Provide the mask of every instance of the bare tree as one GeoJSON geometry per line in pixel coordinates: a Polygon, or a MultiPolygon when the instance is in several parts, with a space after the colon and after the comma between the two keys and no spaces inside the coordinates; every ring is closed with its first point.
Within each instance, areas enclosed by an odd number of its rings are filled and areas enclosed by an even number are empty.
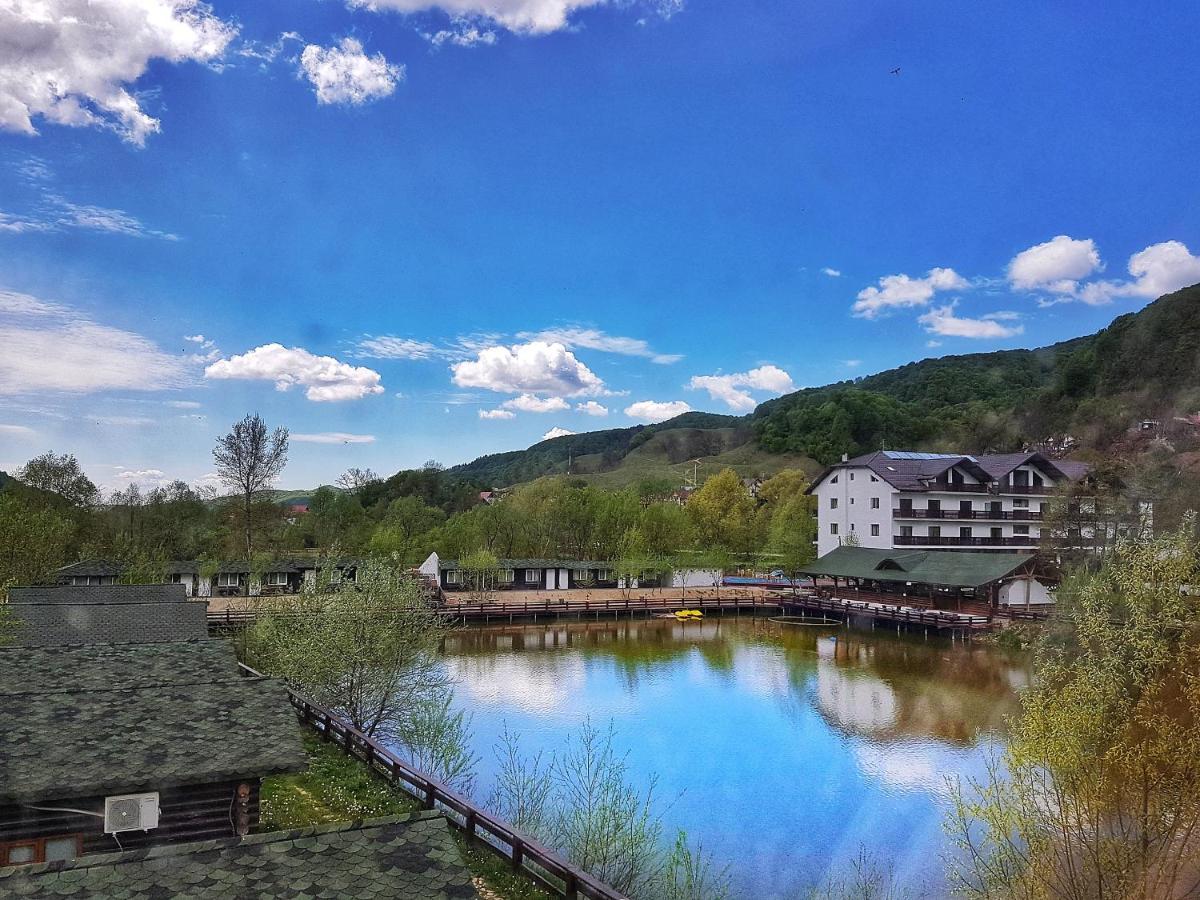
{"type": "Polygon", "coordinates": [[[357,495],[365,487],[380,480],[379,475],[369,468],[351,467],[337,479],[337,485],[352,494],[357,495]]]}
{"type": "Polygon", "coordinates": [[[219,438],[213,452],[218,474],[221,480],[236,490],[242,499],[247,560],[252,556],[251,509],[255,495],[270,485],[287,464],[289,431],[286,427],[281,426],[270,432],[260,415],[249,414],[234,425],[228,434],[219,438]]]}

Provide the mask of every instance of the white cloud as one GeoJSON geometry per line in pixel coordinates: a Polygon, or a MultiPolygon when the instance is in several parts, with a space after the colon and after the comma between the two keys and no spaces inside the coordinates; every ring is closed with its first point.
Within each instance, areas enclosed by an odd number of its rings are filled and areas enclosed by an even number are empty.
{"type": "Polygon", "coordinates": [[[531,394],[523,394],[518,397],[505,401],[500,405],[504,409],[538,413],[546,413],[566,410],[570,408],[569,404],[563,399],[559,397],[551,397],[541,398],[531,394]]]}
{"type": "Polygon", "coordinates": [[[368,335],[362,338],[355,346],[356,356],[371,358],[424,360],[440,354],[439,348],[430,342],[409,338],[390,335],[372,336],[368,335]]]}
{"type": "Polygon", "coordinates": [[[0,424],[0,434],[16,437],[29,437],[35,434],[34,429],[22,425],[6,424],[0,424]]]}
{"type": "Polygon", "coordinates": [[[323,47],[313,44],[306,45],[300,56],[301,70],[314,87],[318,103],[359,105],[388,96],[393,93],[399,81],[404,80],[405,66],[390,64],[380,52],[370,57],[363,52],[362,44],[354,38],[344,37],[336,47],[323,47]]]}
{"type": "Polygon", "coordinates": [[[788,373],[774,365],[766,365],[745,372],[722,375],[693,376],[687,385],[691,389],[701,389],[707,391],[712,398],[724,402],[732,409],[746,411],[751,410],[756,406],[756,402],[746,388],[780,394],[794,390],[794,384],[788,373]]]}
{"type": "Polygon", "coordinates": [[[607,407],[593,400],[576,404],[575,409],[588,415],[596,417],[603,417],[608,415],[609,411],[607,407]]]}
{"type": "MultiPolygon", "coordinates": [[[[609,0],[347,0],[348,5],[377,11],[390,10],[406,14],[439,10],[450,16],[453,23],[478,19],[485,23],[493,23],[510,31],[523,34],[544,34],[570,27],[572,14],[580,10],[605,5],[609,0]]],[[[668,18],[682,7],[682,0],[635,0],[621,5],[638,7],[668,18]]]]}
{"type": "Polygon", "coordinates": [[[179,239],[177,235],[152,228],[124,210],[74,202],[47,188],[54,176],[48,166],[40,160],[28,159],[16,169],[37,197],[23,212],[0,211],[0,230],[12,233],[33,232],[58,232],[71,229],[85,230],[131,237],[145,238],[150,237],[174,241],[179,239]]]}
{"type": "Polygon", "coordinates": [[[1020,290],[1044,290],[1061,294],[1072,294],[1078,289],[1078,282],[1103,267],[1093,239],[1075,239],[1065,235],[1059,235],[1048,241],[1031,247],[1019,253],[1010,261],[1007,272],[1008,279],[1013,288],[1020,290]]]}
{"type": "Polygon", "coordinates": [[[862,359],[847,359],[843,361],[843,365],[848,368],[858,368],[862,363],[862,359]]]}
{"type": "Polygon", "coordinates": [[[142,427],[155,424],[156,420],[146,416],[100,415],[101,416],[88,417],[90,421],[104,426],[125,428],[126,427],[142,427]]]}
{"type": "Polygon", "coordinates": [[[924,278],[914,278],[904,274],[891,275],[880,278],[878,285],[866,288],[859,293],[851,310],[854,316],[872,319],[892,309],[927,306],[936,292],[951,290],[963,290],[969,287],[969,283],[951,268],[933,268],[924,278]]]}
{"type": "Polygon", "coordinates": [[[374,443],[376,439],[375,435],[338,432],[322,432],[320,433],[292,433],[288,436],[290,441],[300,443],[325,444],[365,444],[374,443]]]}
{"type": "Polygon", "coordinates": [[[489,410],[479,409],[478,414],[479,418],[485,420],[510,420],[515,418],[515,413],[505,409],[493,409],[489,410]]]}
{"type": "Polygon", "coordinates": [[[195,0],[6,0],[0,4],[0,128],[36,135],[35,118],[61,125],[109,128],[131,143],[141,147],[148,136],[160,130],[160,122],[143,109],[137,96],[127,89],[143,75],[152,60],[207,63],[219,59],[236,33],[236,27],[214,15],[210,7],[195,0]]]}
{"type": "Polygon", "coordinates": [[[554,427],[545,433],[542,438],[543,441],[575,434],[575,432],[559,427],[554,427]]]}
{"type": "Polygon", "coordinates": [[[154,343],[141,335],[100,324],[70,307],[15,292],[0,291],[0,345],[6,349],[0,356],[0,395],[20,395],[51,391],[86,393],[111,389],[146,391],[185,386],[191,380],[181,361],[161,351],[154,343]]]}
{"type": "Polygon", "coordinates": [[[274,382],[277,391],[286,391],[296,384],[305,387],[307,399],[316,402],[325,402],[358,399],[383,392],[380,373],[368,368],[352,366],[329,356],[317,356],[302,348],[286,348],[277,343],[269,343],[242,354],[214,362],[205,369],[205,377],[212,379],[268,380],[274,382]]]}
{"type": "Polygon", "coordinates": [[[933,339],[931,339],[926,342],[926,348],[934,348],[941,347],[944,342],[933,339]]]}
{"type": "Polygon", "coordinates": [[[114,477],[126,480],[162,480],[165,476],[164,471],[154,468],[135,470],[119,466],[114,477]]]}
{"type": "Polygon", "coordinates": [[[604,382],[561,343],[535,340],[510,347],[494,346],[479,350],[476,359],[452,364],[453,383],[461,387],[478,388],[507,393],[545,393],[563,397],[604,393],[604,382]]]}
{"type": "Polygon", "coordinates": [[[690,411],[691,407],[684,401],[660,401],[645,400],[634,402],[623,411],[628,416],[652,422],[660,422],[690,411]]]}
{"type": "Polygon", "coordinates": [[[441,29],[435,32],[421,32],[421,36],[432,44],[435,48],[439,48],[446,44],[465,48],[494,45],[498,39],[496,32],[488,28],[463,18],[454,18],[451,22],[451,27],[447,29],[441,29]]]}
{"type": "Polygon", "coordinates": [[[212,362],[220,358],[221,353],[213,340],[207,338],[202,334],[184,336],[184,340],[198,345],[197,353],[190,354],[188,358],[192,362],[200,364],[212,362]]]}
{"type": "Polygon", "coordinates": [[[821,268],[821,272],[827,276],[834,278],[841,277],[842,273],[840,270],[834,268],[828,267],[821,268]]]}
{"type": "Polygon", "coordinates": [[[177,400],[175,401],[166,401],[166,405],[178,409],[196,409],[201,408],[202,404],[195,401],[187,401],[177,400]]]}
{"type": "Polygon", "coordinates": [[[994,313],[978,318],[962,318],[954,314],[956,302],[944,306],[932,309],[919,317],[918,321],[928,332],[942,336],[960,337],[980,339],[991,339],[1011,337],[1023,333],[1024,329],[1022,325],[1006,325],[1001,322],[1015,320],[1019,315],[1007,311],[994,313]]]}
{"type": "Polygon", "coordinates": [[[598,329],[575,327],[550,328],[536,333],[526,332],[518,334],[518,339],[560,343],[570,349],[581,348],[630,356],[645,358],[659,364],[670,364],[678,361],[684,357],[678,354],[664,354],[654,351],[644,339],[610,335],[598,329]]]}
{"type": "Polygon", "coordinates": [[[1200,256],[1193,255],[1184,243],[1172,240],[1151,245],[1130,257],[1127,268],[1134,281],[1102,281],[1086,284],[1079,290],[1078,299],[1092,305],[1102,305],[1120,297],[1138,297],[1151,299],[1180,289],[1200,281],[1200,256]]]}

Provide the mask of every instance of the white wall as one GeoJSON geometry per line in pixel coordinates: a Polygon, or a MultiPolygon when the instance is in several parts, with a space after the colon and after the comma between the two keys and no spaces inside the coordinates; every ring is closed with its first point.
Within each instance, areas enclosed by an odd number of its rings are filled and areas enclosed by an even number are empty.
{"type": "Polygon", "coordinates": [[[719,586],[722,576],[721,570],[715,569],[680,569],[672,571],[670,585],[672,587],[690,587],[703,588],[719,586]]]}
{"type": "Polygon", "coordinates": [[[867,467],[839,468],[820,483],[813,492],[817,499],[818,516],[817,552],[820,557],[844,543],[846,536],[852,533],[858,538],[858,546],[885,549],[892,548],[892,507],[896,489],[878,477],[867,467]],[[879,525],[877,537],[871,534],[871,525],[879,525]],[[879,508],[872,508],[871,499],[879,500],[879,508]],[[831,528],[834,523],[838,526],[838,534],[833,534],[831,528]],[[832,506],[833,499],[837,499],[837,509],[832,506]]]}
{"type": "Polygon", "coordinates": [[[1002,583],[999,592],[999,604],[1017,607],[1024,606],[1026,603],[1027,589],[1029,606],[1040,606],[1055,603],[1055,598],[1046,585],[1034,578],[1018,578],[1002,583]]]}
{"type": "Polygon", "coordinates": [[[418,568],[418,572],[423,576],[431,578],[435,580],[439,579],[439,568],[440,560],[437,552],[432,552],[418,568]]]}

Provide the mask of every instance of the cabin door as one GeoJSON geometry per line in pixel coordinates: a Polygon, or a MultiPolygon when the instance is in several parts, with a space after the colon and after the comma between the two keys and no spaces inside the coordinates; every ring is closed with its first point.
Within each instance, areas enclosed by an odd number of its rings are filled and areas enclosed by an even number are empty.
{"type": "Polygon", "coordinates": [[[558,582],[557,586],[561,589],[567,589],[569,586],[569,570],[564,568],[560,568],[557,573],[558,575],[558,582]]]}

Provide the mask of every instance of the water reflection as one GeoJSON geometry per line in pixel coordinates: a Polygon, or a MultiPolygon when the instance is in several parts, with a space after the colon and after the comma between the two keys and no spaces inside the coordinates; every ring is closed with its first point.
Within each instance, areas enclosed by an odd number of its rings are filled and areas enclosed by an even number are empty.
{"type": "Polygon", "coordinates": [[[794,897],[865,847],[894,863],[900,879],[930,895],[942,891],[937,857],[946,848],[940,825],[948,777],[980,772],[984,748],[1003,740],[1005,716],[1016,710],[1017,690],[1029,681],[1027,661],[982,647],[884,632],[786,626],[759,619],[716,619],[692,623],[657,620],[585,622],[475,628],[456,632],[446,640],[446,664],[458,682],[457,703],[473,712],[483,794],[489,789],[494,743],[504,725],[519,732],[528,750],[553,750],[584,719],[613,724],[636,773],[659,776],[663,796],[672,799],[667,825],[683,827],[732,864],[739,897],[794,897]]]}

